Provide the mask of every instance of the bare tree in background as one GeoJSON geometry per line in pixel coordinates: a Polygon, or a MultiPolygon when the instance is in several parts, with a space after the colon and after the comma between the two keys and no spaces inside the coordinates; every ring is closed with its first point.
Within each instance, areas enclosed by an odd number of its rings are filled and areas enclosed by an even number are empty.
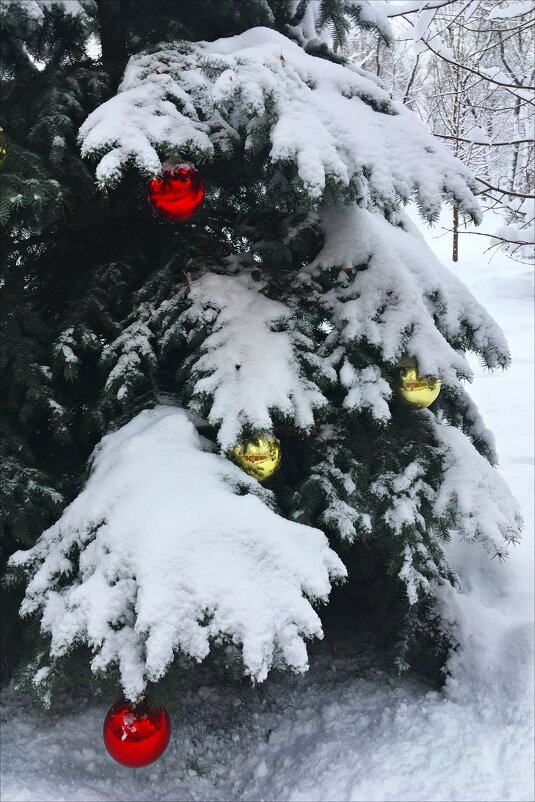
{"type": "Polygon", "coordinates": [[[384,0],[379,5],[392,24],[395,39],[391,45],[378,41],[369,57],[370,43],[352,37],[346,47],[351,59],[369,69],[374,67],[395,98],[399,99],[416,112],[474,173],[478,179],[483,207],[500,213],[504,223],[492,232],[462,232],[457,209],[453,210],[453,260],[458,260],[460,232],[490,237],[490,248],[503,248],[516,259],[531,261],[534,253],[535,149],[533,140],[535,67],[535,10],[532,2],[524,0],[410,0],[403,2],[384,0]]]}

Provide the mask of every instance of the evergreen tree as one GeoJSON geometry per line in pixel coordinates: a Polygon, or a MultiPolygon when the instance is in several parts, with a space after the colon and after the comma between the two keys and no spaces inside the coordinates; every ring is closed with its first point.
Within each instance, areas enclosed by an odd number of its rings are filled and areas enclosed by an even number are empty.
{"type": "MultiPolygon", "coordinates": [[[[431,222],[446,201],[477,222],[479,214],[471,176],[369,72],[346,64],[333,50],[353,24],[371,28],[388,41],[388,24],[366,0],[257,0],[245,3],[228,0],[111,0],[50,2],[3,3],[2,31],[4,68],[2,121],[10,150],[2,173],[3,275],[3,492],[8,498],[1,545],[10,562],[6,592],[14,608],[22,575],[28,579],[21,611],[30,623],[28,648],[13,650],[8,672],[16,663],[44,699],[75,675],[74,660],[100,677],[116,679],[131,699],[181,665],[215,655],[226,666],[263,681],[271,667],[307,668],[306,641],[337,622],[366,621],[383,635],[400,670],[415,661],[442,667],[457,635],[447,600],[459,589],[444,552],[449,537],[462,537],[502,558],[521,527],[517,506],[496,470],[493,442],[463,384],[472,377],[464,352],[477,352],[489,369],[506,367],[511,360],[501,331],[463,285],[438,262],[402,210],[411,199],[431,222]],[[158,218],[147,202],[147,183],[167,164],[195,164],[207,191],[197,216],[180,224],[158,218]],[[248,438],[268,435],[280,440],[282,468],[264,485],[234,464],[235,450],[248,438]],[[400,371],[405,363],[443,388],[431,408],[411,412],[399,400],[400,371]],[[97,38],[102,57],[89,56],[97,38]]],[[[9,643],[19,642],[15,609],[4,621],[9,643]]]]}

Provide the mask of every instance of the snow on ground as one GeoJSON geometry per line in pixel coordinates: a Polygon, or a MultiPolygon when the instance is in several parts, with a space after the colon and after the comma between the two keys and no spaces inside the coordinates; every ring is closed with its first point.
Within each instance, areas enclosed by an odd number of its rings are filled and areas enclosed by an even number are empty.
{"type": "Polygon", "coordinates": [[[505,565],[490,563],[471,547],[455,547],[450,555],[461,573],[466,594],[461,612],[466,646],[455,656],[456,679],[442,692],[436,692],[414,677],[394,678],[365,642],[358,653],[335,659],[324,650],[311,660],[311,670],[305,677],[279,676],[255,690],[247,685],[200,685],[177,697],[170,711],[173,724],[172,741],[163,759],[146,769],[130,770],[115,764],[102,748],[101,729],[107,706],[83,699],[49,715],[7,690],[2,697],[2,800],[43,802],[51,800],[317,800],[511,800],[533,800],[532,684],[530,640],[533,594],[533,292],[531,270],[499,254],[488,264],[487,239],[465,235],[460,241],[461,262],[454,267],[449,261],[450,236],[434,240],[441,226],[424,230],[435,251],[464,281],[504,328],[513,353],[513,366],[508,372],[489,374],[473,362],[477,374],[471,392],[496,437],[502,473],[519,499],[526,521],[524,540],[505,565]],[[504,591],[500,575],[511,576],[504,591]]]}

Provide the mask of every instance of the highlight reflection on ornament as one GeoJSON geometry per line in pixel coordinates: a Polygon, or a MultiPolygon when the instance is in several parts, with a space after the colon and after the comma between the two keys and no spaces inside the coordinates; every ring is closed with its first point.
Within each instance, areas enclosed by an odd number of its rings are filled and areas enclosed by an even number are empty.
{"type": "Polygon", "coordinates": [[[399,396],[410,408],[422,409],[431,405],[439,395],[441,387],[441,380],[437,377],[420,377],[417,368],[413,366],[403,367],[400,375],[399,396]]]}
{"type": "Polygon", "coordinates": [[[233,448],[230,455],[234,462],[248,474],[261,482],[268,480],[279,469],[281,461],[281,448],[279,440],[269,433],[265,433],[242,441],[233,448]]]}
{"type": "Polygon", "coordinates": [[[199,172],[189,163],[176,164],[164,164],[162,168],[162,176],[154,178],[149,182],[148,197],[149,202],[155,212],[164,219],[175,222],[183,222],[194,216],[200,209],[203,203],[205,195],[204,186],[199,172]]]}
{"type": "Polygon", "coordinates": [[[153,706],[145,698],[136,703],[132,703],[127,700],[122,700],[111,707],[107,714],[103,728],[103,737],[106,748],[109,753],[118,763],[131,768],[138,768],[148,765],[158,759],[166,749],[170,739],[171,727],[167,711],[160,705],[153,706]]]}

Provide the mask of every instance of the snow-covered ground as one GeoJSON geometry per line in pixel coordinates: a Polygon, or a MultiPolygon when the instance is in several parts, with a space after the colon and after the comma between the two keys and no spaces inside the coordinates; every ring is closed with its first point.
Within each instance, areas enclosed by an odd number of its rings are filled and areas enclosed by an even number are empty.
{"type": "Polygon", "coordinates": [[[449,555],[462,577],[465,593],[458,615],[462,623],[463,645],[453,660],[454,677],[442,693],[431,690],[420,679],[393,677],[364,643],[361,652],[339,659],[319,652],[305,678],[282,676],[255,690],[247,686],[201,686],[178,697],[170,712],[173,724],[172,742],[162,760],[146,769],[130,770],[115,764],[104,750],[100,731],[107,707],[83,700],[51,715],[34,708],[7,690],[2,697],[2,799],[6,802],[64,800],[418,800],[533,800],[533,685],[531,637],[533,608],[533,469],[533,271],[499,254],[489,264],[485,237],[462,236],[459,265],[449,263],[450,237],[436,239],[440,226],[424,232],[443,262],[452,267],[503,327],[513,353],[513,367],[504,374],[489,374],[474,362],[476,376],[471,393],[496,436],[501,471],[521,503],[526,525],[524,539],[504,565],[491,562],[473,546],[454,546],[449,555]]]}

